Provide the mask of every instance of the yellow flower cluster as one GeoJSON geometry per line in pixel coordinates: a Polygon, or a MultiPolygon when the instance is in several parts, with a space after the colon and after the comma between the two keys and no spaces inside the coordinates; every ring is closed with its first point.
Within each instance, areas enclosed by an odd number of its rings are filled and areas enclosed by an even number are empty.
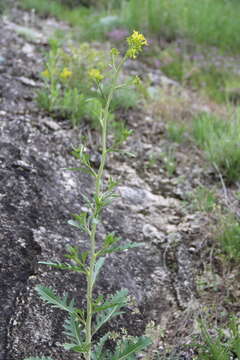
{"type": "Polygon", "coordinates": [[[136,31],[135,30],[131,36],[127,38],[128,47],[127,54],[128,57],[135,59],[140,52],[142,51],[142,47],[146,45],[148,45],[147,41],[144,36],[140,33],[136,31]]]}
{"type": "Polygon", "coordinates": [[[48,79],[50,76],[49,70],[47,69],[45,69],[41,74],[43,77],[48,79]]]}
{"type": "Polygon", "coordinates": [[[68,68],[64,68],[60,74],[60,79],[61,77],[64,81],[65,80],[72,76],[72,70],[71,72],[68,68]]]}
{"type": "Polygon", "coordinates": [[[94,69],[89,70],[88,74],[91,79],[94,80],[98,82],[102,80],[103,80],[104,77],[98,69],[92,68],[94,69]]]}
{"type": "Polygon", "coordinates": [[[138,77],[140,76],[135,76],[135,78],[133,80],[133,84],[137,86],[141,85],[141,83],[142,83],[140,78],[138,77]]]}
{"type": "Polygon", "coordinates": [[[118,49],[114,48],[112,48],[111,51],[111,55],[114,56],[118,56],[120,53],[118,49]]]}

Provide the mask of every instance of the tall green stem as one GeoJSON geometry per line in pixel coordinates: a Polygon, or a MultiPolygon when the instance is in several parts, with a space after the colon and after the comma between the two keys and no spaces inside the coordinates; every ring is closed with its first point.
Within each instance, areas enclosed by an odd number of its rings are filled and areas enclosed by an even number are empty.
{"type": "MultiPolygon", "coordinates": [[[[95,185],[95,208],[93,214],[93,219],[95,219],[99,216],[99,212],[98,205],[96,202],[99,198],[101,194],[104,171],[107,155],[107,133],[108,127],[109,109],[113,96],[120,70],[122,66],[126,59],[126,57],[124,57],[119,64],[114,75],[111,88],[107,98],[107,101],[103,113],[101,139],[102,145],[101,161],[96,178],[95,185]]],[[[92,310],[93,296],[93,290],[94,282],[93,277],[94,273],[94,269],[96,261],[96,240],[97,222],[93,221],[90,238],[90,265],[87,277],[87,308],[86,331],[86,343],[90,345],[89,350],[86,355],[86,360],[91,360],[92,345],[92,318],[93,314],[92,310]]]]}

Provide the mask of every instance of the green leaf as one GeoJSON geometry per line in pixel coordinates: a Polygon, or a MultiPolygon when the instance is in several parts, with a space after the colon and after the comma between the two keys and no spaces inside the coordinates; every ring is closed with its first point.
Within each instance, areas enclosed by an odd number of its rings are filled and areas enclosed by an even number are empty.
{"type": "Polygon", "coordinates": [[[52,358],[48,357],[40,357],[42,358],[38,357],[28,357],[30,358],[26,358],[22,360],[54,360],[52,358]]]}
{"type": "Polygon", "coordinates": [[[205,343],[202,347],[202,349],[200,352],[200,356],[205,357],[207,358],[205,359],[224,360],[229,360],[229,350],[221,340],[220,335],[218,335],[215,339],[210,336],[206,327],[205,323],[202,321],[200,321],[201,333],[203,339],[205,343]]]}
{"type": "Polygon", "coordinates": [[[128,299],[127,300],[128,290],[124,289],[119,291],[114,295],[112,296],[110,300],[106,302],[101,306],[99,306],[95,308],[95,312],[101,311],[101,307],[106,307],[106,309],[97,314],[96,319],[95,330],[94,328],[93,334],[94,334],[107,322],[114,317],[118,315],[122,314],[121,308],[127,305],[128,299]]]}
{"type": "Polygon", "coordinates": [[[142,243],[137,243],[131,242],[133,243],[127,243],[121,246],[114,246],[104,249],[100,250],[98,253],[99,257],[100,256],[111,253],[116,252],[122,251],[137,247],[143,246],[146,244],[142,243]]]}
{"type": "Polygon", "coordinates": [[[93,284],[94,284],[99,273],[101,269],[104,264],[105,260],[105,259],[106,258],[100,257],[96,263],[95,266],[93,276],[93,284]]]}
{"type": "Polygon", "coordinates": [[[81,230],[84,231],[84,227],[80,224],[78,224],[80,223],[74,220],[68,220],[67,224],[68,222],[68,224],[81,230]]]}
{"type": "MultiPolygon", "coordinates": [[[[105,351],[103,354],[103,348],[106,342],[109,338],[111,334],[110,332],[109,332],[105,334],[94,347],[94,351],[92,353],[92,360],[104,360],[109,359],[105,351]]],[[[108,352],[109,354],[109,351],[108,352]]]]}
{"type": "Polygon", "coordinates": [[[64,349],[73,351],[81,353],[87,353],[89,351],[91,344],[86,344],[84,343],[80,345],[73,344],[67,343],[65,344],[63,344],[64,349]]]}
{"type": "Polygon", "coordinates": [[[75,262],[78,266],[84,270],[85,273],[85,265],[89,252],[90,251],[84,251],[81,253],[79,253],[79,251],[77,248],[73,247],[69,246],[71,247],[68,247],[68,253],[66,254],[65,255],[66,258],[70,259],[75,262]]]}
{"type": "Polygon", "coordinates": [[[71,265],[67,263],[56,263],[40,261],[39,264],[43,264],[56,268],[60,269],[65,270],[73,271],[83,273],[85,274],[86,273],[82,266],[77,266],[71,265]]]}
{"type": "Polygon", "coordinates": [[[82,194],[81,195],[82,197],[87,205],[88,205],[89,209],[93,209],[93,205],[91,201],[86,195],[82,194]]]}
{"type": "Polygon", "coordinates": [[[119,185],[119,181],[112,180],[114,179],[110,176],[109,180],[107,184],[108,191],[112,191],[113,190],[119,185]]]}
{"type": "Polygon", "coordinates": [[[54,293],[52,289],[39,285],[35,288],[40,297],[49,304],[53,305],[52,306],[68,312],[70,313],[74,313],[76,309],[74,306],[74,299],[73,299],[68,303],[68,297],[67,293],[62,299],[54,293]]]}
{"type": "Polygon", "coordinates": [[[229,327],[231,331],[231,338],[229,342],[230,342],[230,348],[233,353],[237,355],[237,358],[240,358],[240,338],[239,323],[237,318],[236,317],[232,317],[230,321],[229,327]]]}
{"type": "Polygon", "coordinates": [[[131,355],[136,353],[145,348],[149,346],[152,342],[149,338],[145,337],[141,337],[136,340],[137,341],[129,340],[124,340],[120,343],[119,348],[114,355],[111,360],[121,360],[128,359],[131,355]]]}
{"type": "Polygon", "coordinates": [[[83,231],[87,231],[88,233],[88,216],[89,216],[87,212],[83,212],[79,214],[72,214],[73,220],[72,219],[68,221],[68,224],[77,228],[83,231]]]}
{"type": "Polygon", "coordinates": [[[85,251],[80,254],[81,258],[83,264],[85,264],[89,253],[89,251],[85,251]]]}
{"type": "Polygon", "coordinates": [[[104,247],[108,247],[108,246],[113,244],[121,240],[121,238],[116,236],[114,232],[110,233],[109,233],[104,240],[104,247]]]}
{"type": "Polygon", "coordinates": [[[109,309],[116,307],[116,306],[120,304],[114,303],[104,303],[104,304],[100,306],[96,306],[94,307],[94,311],[95,313],[103,311],[109,309]]]}
{"type": "Polygon", "coordinates": [[[64,333],[68,338],[74,341],[75,345],[81,345],[83,342],[83,338],[81,334],[82,330],[82,325],[76,315],[77,314],[72,314],[70,313],[68,318],[65,320],[64,325],[65,330],[64,333]]]}

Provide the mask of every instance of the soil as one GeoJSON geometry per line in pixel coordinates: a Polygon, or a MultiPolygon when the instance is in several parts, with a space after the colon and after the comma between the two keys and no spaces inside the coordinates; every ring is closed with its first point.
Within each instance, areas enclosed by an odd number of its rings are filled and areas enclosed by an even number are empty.
{"type": "MultiPolygon", "coordinates": [[[[76,231],[66,223],[73,213],[80,212],[84,206],[82,194],[92,195],[91,180],[88,175],[69,171],[65,168],[76,167],[76,161],[71,154],[72,147],[79,145],[82,135],[92,134],[93,143],[90,149],[93,155],[98,156],[97,133],[86,123],[75,129],[71,129],[69,121],[54,119],[39,109],[35,101],[36,92],[43,85],[38,73],[43,70],[43,55],[47,48],[47,38],[54,29],[68,26],[53,19],[40,19],[14,5],[8,15],[0,19],[0,132],[0,178],[1,236],[0,259],[1,269],[0,304],[2,311],[0,322],[0,360],[21,360],[29,356],[50,356],[54,359],[73,360],[79,358],[72,353],[65,352],[60,345],[65,341],[62,334],[64,314],[45,305],[38,297],[34,289],[37,284],[49,286],[61,295],[66,291],[77,299],[79,305],[85,303],[85,286],[84,279],[71,273],[49,270],[37,261],[63,260],[67,245],[78,246],[86,250],[88,242],[85,235],[76,231]]],[[[124,327],[131,335],[143,335],[150,323],[154,342],[151,353],[141,355],[145,359],[153,359],[154,351],[160,353],[171,346],[178,359],[193,359],[194,351],[183,346],[191,342],[192,335],[200,335],[196,320],[207,309],[210,319],[218,319],[220,312],[224,321],[230,310],[238,313],[237,297],[239,293],[236,269],[225,267],[215,248],[213,229],[215,217],[186,206],[188,194],[201,184],[215,186],[221,203],[225,201],[223,188],[203,159],[203,155],[190,144],[173,144],[167,139],[164,119],[157,118],[150,107],[140,108],[120,114],[134,131],[125,148],[136,155],[134,159],[116,155],[109,159],[106,178],[111,175],[120,180],[119,199],[106,209],[99,230],[98,241],[102,240],[107,233],[114,231],[125,240],[143,242],[145,246],[108,257],[96,288],[98,294],[110,294],[121,288],[127,288],[137,304],[128,307],[126,313],[112,323],[112,328],[119,330],[124,327]],[[167,170],[164,156],[173,145],[176,165],[172,175],[167,170]],[[148,162],[152,154],[159,154],[155,163],[148,162]],[[200,286],[200,279],[204,285],[200,286]]],[[[193,98],[196,106],[211,108],[211,104],[199,104],[196,96],[181,89],[182,93],[193,98]]],[[[164,77],[155,70],[148,69],[164,83],[164,77]]],[[[228,199],[231,203],[232,190],[228,189],[228,199]]],[[[193,102],[187,112],[195,111],[193,102]]],[[[132,64],[128,63],[126,69],[130,71],[132,64]]]]}

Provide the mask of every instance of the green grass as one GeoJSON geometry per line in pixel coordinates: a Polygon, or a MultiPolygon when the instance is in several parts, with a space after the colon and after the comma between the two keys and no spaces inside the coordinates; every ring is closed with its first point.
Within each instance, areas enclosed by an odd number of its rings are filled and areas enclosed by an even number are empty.
{"type": "Polygon", "coordinates": [[[128,2],[124,2],[122,9],[122,15],[126,23],[130,29],[135,28],[142,31],[147,30],[171,40],[180,35],[191,39],[198,42],[219,47],[223,49],[238,52],[240,48],[240,39],[238,35],[240,30],[240,25],[238,17],[240,10],[240,5],[239,1],[233,0],[229,1],[219,0],[203,0],[199,1],[183,0],[142,0],[140,8],[138,0],[131,0],[128,2]]]}
{"type": "Polygon", "coordinates": [[[221,137],[226,131],[229,126],[224,120],[214,115],[215,114],[202,113],[194,118],[193,121],[193,135],[198,145],[203,148],[208,148],[210,145],[213,138],[217,137],[221,137]]]}
{"type": "Polygon", "coordinates": [[[171,146],[166,152],[161,155],[161,159],[163,163],[163,168],[166,170],[168,178],[169,177],[171,177],[175,175],[177,168],[177,163],[175,153],[173,148],[172,150],[171,146]]]}
{"type": "Polygon", "coordinates": [[[24,9],[35,9],[38,14],[42,16],[51,16],[55,17],[59,20],[65,21],[65,22],[77,29],[73,32],[73,36],[74,36],[83,40],[98,40],[103,38],[104,34],[110,28],[103,25],[99,22],[100,18],[105,15],[106,11],[99,9],[97,11],[92,8],[88,8],[83,6],[79,6],[71,8],[62,4],[58,1],[54,0],[49,1],[47,0],[22,0],[20,4],[24,9]]]}
{"type": "Polygon", "coordinates": [[[239,321],[236,317],[232,317],[227,325],[227,328],[219,328],[215,330],[215,335],[213,335],[207,330],[207,326],[205,322],[201,321],[200,326],[201,330],[202,344],[197,344],[196,347],[198,350],[198,360],[223,360],[240,359],[240,340],[239,321]]]}
{"type": "Polygon", "coordinates": [[[213,65],[208,65],[208,66],[200,68],[195,72],[194,71],[192,75],[189,79],[188,82],[193,89],[199,89],[209,97],[219,103],[223,103],[227,101],[227,98],[225,89],[226,85],[226,81],[230,76],[226,71],[213,65]]]}
{"type": "Polygon", "coordinates": [[[221,63],[216,65],[214,62],[214,55],[212,59],[208,54],[204,53],[204,49],[195,49],[195,53],[194,51],[187,53],[187,50],[183,48],[178,48],[177,45],[170,46],[158,54],[157,58],[159,59],[161,64],[161,69],[168,77],[177,81],[182,84],[200,92],[218,103],[225,103],[231,101],[237,103],[240,99],[240,95],[236,94],[234,100],[234,89],[239,89],[240,76],[235,71],[226,68],[227,61],[221,63]]]}
{"type": "Polygon", "coordinates": [[[179,144],[184,142],[186,138],[186,127],[184,124],[171,121],[171,122],[168,123],[166,127],[167,133],[167,138],[171,141],[179,144]]]}
{"type": "Polygon", "coordinates": [[[209,189],[206,187],[201,185],[200,187],[199,185],[191,195],[192,199],[192,207],[197,210],[199,211],[208,212],[212,212],[216,207],[217,202],[217,198],[215,193],[213,190],[209,189]]]}
{"type": "Polygon", "coordinates": [[[240,258],[240,224],[233,215],[230,214],[221,218],[221,221],[219,233],[217,239],[218,240],[225,255],[227,260],[239,262],[240,258]]]}
{"type": "Polygon", "coordinates": [[[21,0],[21,6],[26,9],[30,9],[34,8],[38,13],[44,16],[51,15],[61,20],[66,21],[73,26],[80,27],[94,33],[94,39],[100,31],[99,37],[102,36],[102,32],[107,31],[113,27],[120,24],[124,24],[131,30],[136,29],[142,32],[149,31],[171,41],[180,36],[194,40],[196,42],[216,46],[224,50],[238,52],[240,48],[240,39],[238,35],[240,30],[240,25],[237,14],[240,12],[240,3],[235,0],[228,1],[222,0],[203,0],[200,2],[188,0],[142,0],[139,7],[139,0],[119,1],[121,0],[101,1],[87,1],[87,4],[99,6],[97,12],[92,9],[83,6],[69,7],[56,0],[21,0]],[[121,21],[118,17],[117,24],[108,24],[107,29],[105,25],[100,22],[101,17],[108,15],[114,15],[115,9],[121,7],[120,13],[121,21]]]}
{"type": "Polygon", "coordinates": [[[228,184],[232,183],[240,179],[240,114],[238,110],[235,113],[225,120],[210,114],[203,114],[194,118],[193,121],[193,136],[198,145],[204,150],[208,159],[213,165],[218,176],[220,172],[228,184]]]}
{"type": "Polygon", "coordinates": [[[136,108],[138,104],[139,100],[139,93],[133,88],[135,87],[131,87],[124,89],[120,89],[117,91],[116,92],[111,105],[112,110],[124,109],[126,110],[132,108],[136,108]]]}
{"type": "Polygon", "coordinates": [[[64,20],[75,26],[81,24],[83,18],[89,15],[89,9],[81,6],[71,9],[68,7],[55,0],[47,1],[49,0],[43,0],[39,1],[35,0],[22,0],[20,4],[23,8],[28,9],[35,9],[37,13],[43,16],[47,16],[50,15],[56,17],[57,19],[64,20]]]}
{"type": "Polygon", "coordinates": [[[101,5],[96,8],[92,7],[88,8],[89,7],[80,6],[70,7],[56,0],[47,1],[49,0],[22,0],[20,4],[24,9],[35,9],[38,14],[42,16],[52,16],[69,24],[73,27],[72,32],[72,37],[77,40],[102,40],[107,32],[122,25],[119,17],[114,15],[109,15],[109,11],[116,7],[118,4],[117,0],[113,0],[110,2],[101,1],[101,3],[94,1],[91,2],[87,1],[88,5],[101,5]],[[104,9],[107,8],[111,9],[108,11],[104,9]]]}

